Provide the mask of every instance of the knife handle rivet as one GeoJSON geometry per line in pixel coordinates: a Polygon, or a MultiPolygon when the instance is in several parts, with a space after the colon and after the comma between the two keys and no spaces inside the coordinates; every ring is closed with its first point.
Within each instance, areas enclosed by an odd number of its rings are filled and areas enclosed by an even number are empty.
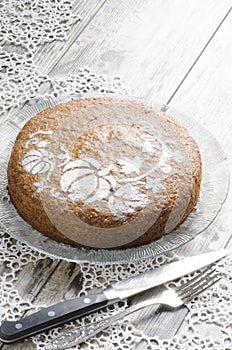
{"type": "Polygon", "coordinates": [[[87,304],[89,304],[91,301],[91,299],[89,298],[84,298],[83,302],[87,304]]]}
{"type": "Polygon", "coordinates": [[[20,329],[24,326],[20,323],[16,323],[15,326],[15,328],[19,330],[20,329]]]}
{"type": "Polygon", "coordinates": [[[55,312],[53,311],[49,311],[48,314],[49,317],[51,317],[55,316],[55,312]]]}

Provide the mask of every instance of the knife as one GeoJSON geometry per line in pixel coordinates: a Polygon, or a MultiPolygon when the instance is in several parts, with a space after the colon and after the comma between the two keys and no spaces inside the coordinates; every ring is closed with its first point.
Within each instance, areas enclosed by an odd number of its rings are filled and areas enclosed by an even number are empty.
{"type": "Polygon", "coordinates": [[[43,309],[17,321],[7,321],[3,322],[0,328],[0,340],[6,343],[11,343],[25,338],[78,318],[124,299],[180,277],[213,263],[230,253],[228,250],[220,250],[202,254],[171,263],[128,278],[121,281],[115,282],[108,286],[102,293],[89,295],[68,300],[63,301],[43,309]]]}

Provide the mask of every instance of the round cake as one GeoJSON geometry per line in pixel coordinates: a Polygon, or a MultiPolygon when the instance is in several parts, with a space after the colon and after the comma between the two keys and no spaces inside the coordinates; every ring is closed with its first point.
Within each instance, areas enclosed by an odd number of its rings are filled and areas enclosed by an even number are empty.
{"type": "Polygon", "coordinates": [[[182,126],[173,119],[149,105],[133,100],[109,98],[83,98],[48,108],[32,118],[24,125],[15,142],[8,165],[8,188],[11,200],[21,217],[35,229],[51,239],[66,244],[87,249],[123,249],[144,245],[156,240],[167,234],[171,234],[187,217],[193,210],[199,197],[201,178],[201,158],[197,144],[182,126]]]}

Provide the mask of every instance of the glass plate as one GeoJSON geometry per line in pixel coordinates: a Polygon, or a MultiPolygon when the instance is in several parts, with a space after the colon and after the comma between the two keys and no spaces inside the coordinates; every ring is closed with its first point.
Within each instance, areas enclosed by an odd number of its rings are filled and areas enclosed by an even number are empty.
{"type": "Polygon", "coordinates": [[[112,94],[84,94],[73,97],[66,96],[34,102],[28,105],[15,116],[13,120],[4,122],[1,127],[0,134],[0,148],[2,152],[2,157],[0,161],[0,223],[4,230],[14,238],[34,249],[55,258],[78,263],[86,262],[99,264],[120,263],[124,263],[154,257],[177,248],[190,241],[199,234],[203,232],[211,224],[218,214],[227,196],[229,185],[229,173],[225,155],[215,138],[204,128],[198,123],[188,116],[181,112],[164,105],[156,103],[132,96],[128,96],[112,94]],[[80,249],[56,242],[46,237],[34,229],[20,217],[9,199],[7,188],[7,175],[6,170],[12,147],[19,132],[25,123],[33,116],[47,108],[72,99],[82,99],[87,97],[109,97],[140,101],[156,107],[174,118],[187,129],[189,133],[197,142],[201,152],[203,167],[203,174],[200,198],[197,207],[180,227],[173,232],[150,244],[136,248],[121,250],[99,250],[97,251],[80,249]]]}

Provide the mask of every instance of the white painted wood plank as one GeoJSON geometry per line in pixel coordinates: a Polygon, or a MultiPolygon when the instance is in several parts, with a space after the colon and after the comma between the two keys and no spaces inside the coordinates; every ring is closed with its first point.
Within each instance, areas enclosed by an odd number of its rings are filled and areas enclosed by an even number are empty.
{"type": "Polygon", "coordinates": [[[80,66],[90,66],[95,72],[122,76],[134,94],[155,99],[161,102],[167,101],[171,94],[178,85],[229,9],[231,1],[223,0],[219,2],[215,0],[194,0],[178,0],[174,1],[166,0],[136,0],[120,1],[109,0],[97,14],[90,24],[82,33],[78,39],[70,48],[59,63],[51,73],[57,75],[75,73],[80,66]]]}
{"type": "MultiPolygon", "coordinates": [[[[232,169],[232,141],[231,137],[232,131],[232,119],[231,115],[232,107],[232,53],[231,40],[232,12],[224,22],[205,52],[204,52],[179,89],[170,103],[171,106],[186,112],[198,121],[211,132],[218,141],[226,154],[230,173],[232,169]]],[[[208,230],[198,237],[189,245],[188,245],[181,250],[186,253],[192,248],[193,255],[201,246],[203,250],[212,249],[219,249],[228,244],[228,247],[232,247],[231,235],[232,231],[232,190],[230,185],[230,190],[226,201],[221,212],[214,223],[208,230]]]]}
{"type": "Polygon", "coordinates": [[[77,14],[81,16],[81,20],[74,24],[71,28],[67,36],[67,40],[60,41],[56,41],[40,46],[36,51],[34,59],[35,63],[39,66],[41,73],[46,74],[57,64],[64,54],[72,44],[74,41],[78,47],[77,39],[80,34],[91,21],[99,10],[104,4],[107,0],[75,0],[73,8],[73,14],[77,14]]]}
{"type": "MultiPolygon", "coordinates": [[[[199,0],[193,2],[188,0],[164,1],[138,1],[118,2],[111,0],[102,10],[93,22],[81,35],[54,70],[52,74],[72,73],[76,71],[80,64],[91,66],[96,72],[105,73],[109,75],[120,74],[128,80],[128,84],[136,94],[157,99],[164,102],[168,100],[225,14],[228,10],[230,2],[207,0],[203,2],[199,0]]],[[[229,132],[225,126],[221,135],[221,120],[211,121],[211,115],[215,110],[223,118],[228,102],[222,102],[223,109],[215,106],[208,108],[206,104],[214,103],[210,94],[218,101],[228,95],[228,77],[220,78],[224,65],[228,64],[227,60],[228,42],[224,39],[223,25],[208,48],[202,58],[207,57],[204,67],[200,69],[201,58],[188,77],[172,102],[172,105],[194,115],[208,127],[219,137],[228,152],[231,145],[226,146],[229,141],[229,132]],[[212,60],[218,48],[219,52],[216,61],[212,60]],[[194,72],[198,72],[197,77],[191,78],[194,72]],[[201,88],[202,96],[197,90],[201,88]],[[198,97],[197,103],[192,101],[198,97]],[[214,49],[209,48],[216,45],[214,49]]],[[[187,255],[191,255],[200,250],[216,249],[220,246],[224,246],[229,237],[230,222],[227,218],[231,201],[230,195],[226,211],[223,211],[213,228],[202,235],[178,251],[187,255]]],[[[68,265],[63,270],[61,265],[53,276],[46,287],[44,287],[36,300],[51,303],[51,287],[65,276],[66,286],[62,292],[70,295],[74,292],[72,283],[74,274],[67,277],[64,271],[69,271],[69,264],[63,263],[62,265],[68,265]]],[[[48,62],[48,52],[43,56],[38,54],[37,59],[45,70],[50,70],[60,59],[58,45],[52,55],[52,63],[48,62]]],[[[15,344],[13,349],[32,349],[28,343],[15,344]]],[[[167,319],[162,321],[164,326],[170,324],[167,319]]],[[[12,346],[3,346],[10,350],[12,346]]],[[[232,122],[228,121],[228,127],[230,127],[232,122]]],[[[147,329],[152,325],[148,324],[147,329]]],[[[175,328],[173,324],[173,332],[175,328]]]]}
{"type": "Polygon", "coordinates": [[[170,105],[186,112],[191,115],[209,129],[213,133],[223,146],[227,153],[231,153],[231,141],[229,135],[232,130],[232,118],[231,114],[232,108],[232,48],[231,44],[232,40],[232,12],[225,21],[206,50],[202,55],[196,65],[191,71],[186,79],[171,101],[170,105]]]}

